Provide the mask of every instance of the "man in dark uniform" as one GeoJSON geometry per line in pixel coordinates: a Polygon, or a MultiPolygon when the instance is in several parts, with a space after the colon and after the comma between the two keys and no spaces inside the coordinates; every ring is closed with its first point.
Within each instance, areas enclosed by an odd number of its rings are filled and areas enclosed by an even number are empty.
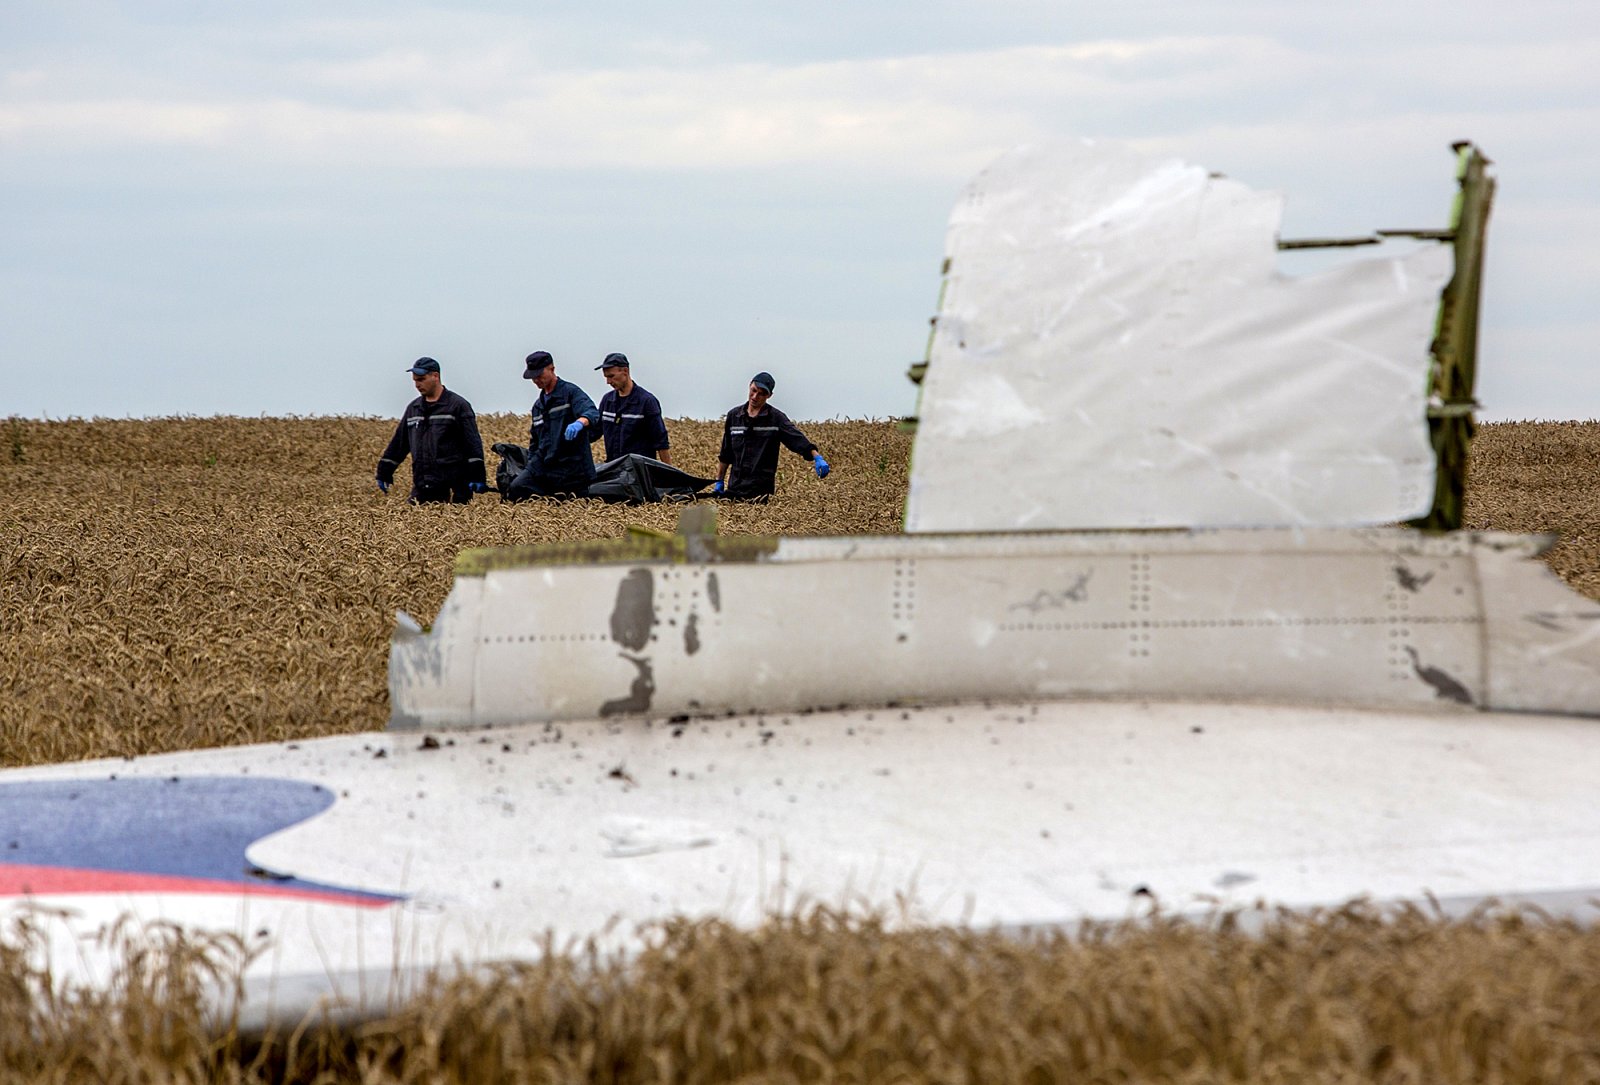
{"type": "Polygon", "coordinates": [[[750,382],[747,402],[729,411],[726,417],[714,493],[736,499],[764,501],[775,492],[775,482],[780,445],[810,460],[819,479],[825,478],[831,467],[816,448],[782,411],[768,403],[775,386],[774,378],[768,373],[759,371],[750,382]]]}
{"type": "Polygon", "coordinates": [[[507,500],[518,501],[537,496],[585,496],[596,470],[586,430],[599,424],[599,415],[590,397],[578,386],[557,377],[552,357],[547,351],[535,351],[526,357],[524,377],[533,381],[541,394],[533,406],[527,462],[503,496],[507,500]]]}
{"type": "Polygon", "coordinates": [[[464,398],[443,387],[438,361],[422,356],[409,368],[418,395],[407,407],[377,465],[376,480],[379,489],[387,493],[399,465],[409,452],[413,462],[413,486],[408,499],[413,503],[468,502],[473,494],[487,490],[483,447],[473,408],[464,398]]]}
{"type": "Polygon", "coordinates": [[[602,398],[599,405],[600,431],[604,439],[605,460],[609,461],[626,454],[638,453],[671,465],[668,437],[658,399],[631,379],[631,365],[625,354],[609,353],[598,368],[611,389],[602,398]]]}

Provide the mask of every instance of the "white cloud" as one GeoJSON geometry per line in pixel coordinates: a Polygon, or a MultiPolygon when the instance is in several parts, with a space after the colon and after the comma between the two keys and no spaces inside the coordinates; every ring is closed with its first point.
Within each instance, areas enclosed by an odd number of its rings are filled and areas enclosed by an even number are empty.
{"type": "Polygon", "coordinates": [[[1499,111],[1520,126],[1557,116],[1569,142],[1600,135],[1600,109],[1562,108],[1574,101],[1600,101],[1600,40],[1507,47],[1390,49],[1355,58],[1320,54],[1251,36],[1110,41],[817,63],[664,64],[586,69],[552,66],[536,36],[505,35],[494,41],[447,39],[435,46],[405,40],[362,51],[348,28],[337,54],[276,67],[276,88],[234,90],[229,80],[271,61],[243,55],[232,66],[210,55],[187,85],[110,70],[89,73],[81,66],[13,73],[0,114],[0,147],[81,154],[182,143],[246,161],[563,168],[698,169],[796,164],[909,175],[959,175],[1011,143],[1065,133],[1139,137],[1221,150],[1272,139],[1276,155],[1326,155],[1329,148],[1377,157],[1451,122],[1473,132],[1499,99],[1521,99],[1548,78],[1558,91],[1554,99],[1499,111]],[[1402,79],[1423,105],[1372,109],[1371,96],[1402,79]],[[109,94],[107,84],[145,89],[109,94]]]}
{"type": "Polygon", "coordinates": [[[24,145],[37,142],[99,150],[138,145],[204,144],[217,142],[235,122],[237,111],[228,105],[124,100],[100,100],[96,101],[51,101],[20,106],[0,106],[0,144],[24,145]]]}

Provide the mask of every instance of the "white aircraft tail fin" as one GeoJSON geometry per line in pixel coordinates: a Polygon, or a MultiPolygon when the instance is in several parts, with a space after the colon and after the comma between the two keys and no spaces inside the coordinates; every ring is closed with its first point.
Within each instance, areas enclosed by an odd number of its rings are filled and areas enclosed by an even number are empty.
{"type": "Polygon", "coordinates": [[[971,182],[949,220],[945,285],[923,380],[906,518],[908,532],[1381,524],[1421,517],[1433,504],[1436,459],[1429,433],[1430,347],[1453,258],[1449,246],[1433,243],[1401,256],[1360,261],[1305,277],[1283,275],[1276,266],[1282,200],[1190,164],[1150,158],[1120,145],[1084,142],[1015,148],[971,182]]]}

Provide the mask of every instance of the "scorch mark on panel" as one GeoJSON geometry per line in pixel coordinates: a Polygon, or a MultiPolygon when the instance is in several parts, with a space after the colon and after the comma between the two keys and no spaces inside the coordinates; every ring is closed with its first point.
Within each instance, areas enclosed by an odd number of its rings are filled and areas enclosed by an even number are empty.
{"type": "Polygon", "coordinates": [[[1437,697],[1469,705],[1473,703],[1473,698],[1469,690],[1458,680],[1440,668],[1422,664],[1415,648],[1407,646],[1405,650],[1410,655],[1414,669],[1419,678],[1434,688],[1437,697]]]}
{"type": "Polygon", "coordinates": [[[629,571],[618,586],[616,599],[610,621],[610,631],[613,640],[633,651],[641,651],[649,642],[651,632],[657,621],[654,604],[653,575],[649,569],[637,568],[629,571]]]}
{"type": "Polygon", "coordinates": [[[599,711],[601,717],[623,714],[648,712],[656,688],[650,659],[622,654],[622,658],[626,659],[636,667],[637,672],[631,683],[629,692],[626,696],[604,702],[599,711]]]}
{"type": "Polygon", "coordinates": [[[1035,614],[1047,609],[1063,609],[1068,602],[1084,602],[1088,599],[1087,584],[1092,576],[1093,569],[1079,575],[1070,587],[1057,591],[1038,590],[1031,599],[1011,604],[1009,610],[1023,609],[1035,614]]]}
{"type": "Polygon", "coordinates": [[[1433,578],[1434,574],[1430,572],[1419,577],[1403,564],[1398,564],[1393,568],[1397,581],[1402,588],[1413,593],[1417,592],[1433,578]]]}

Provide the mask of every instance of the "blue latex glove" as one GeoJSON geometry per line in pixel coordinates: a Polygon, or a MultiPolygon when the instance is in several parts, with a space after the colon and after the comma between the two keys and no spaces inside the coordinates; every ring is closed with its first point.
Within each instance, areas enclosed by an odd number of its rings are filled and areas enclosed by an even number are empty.
{"type": "Polygon", "coordinates": [[[714,481],[713,492],[716,495],[722,495],[724,492],[724,483],[721,479],[714,481]]]}
{"type": "Polygon", "coordinates": [[[566,427],[564,431],[564,439],[571,440],[577,437],[585,428],[584,423],[580,420],[575,420],[566,427]]]}
{"type": "Polygon", "coordinates": [[[379,477],[376,481],[377,486],[383,493],[387,493],[391,484],[392,483],[379,477]]]}
{"type": "Polygon", "coordinates": [[[820,479],[825,478],[829,473],[831,468],[827,461],[819,453],[814,456],[813,464],[816,475],[820,479]]]}
{"type": "Polygon", "coordinates": [[[483,482],[474,481],[469,483],[469,487],[470,491],[476,494],[487,492],[488,488],[487,484],[483,482]]]}

